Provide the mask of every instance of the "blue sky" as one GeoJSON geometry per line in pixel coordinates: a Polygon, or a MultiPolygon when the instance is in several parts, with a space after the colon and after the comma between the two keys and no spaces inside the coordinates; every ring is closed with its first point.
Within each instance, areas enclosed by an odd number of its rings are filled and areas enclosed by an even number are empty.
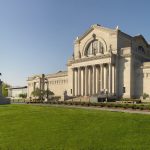
{"type": "Polygon", "coordinates": [[[9,84],[16,86],[20,85],[26,85],[26,81],[28,76],[35,74],[48,73],[52,73],[56,72],[60,70],[67,70],[66,66],[67,60],[72,55],[73,51],[73,42],[76,37],[83,34],[91,25],[97,23],[107,27],[114,28],[119,25],[120,29],[125,32],[131,35],[135,35],[140,34],[144,35],[147,41],[150,41],[150,10],[149,8],[150,4],[150,0],[127,0],[123,1],[119,0],[0,0],[0,71],[2,75],[1,79],[9,84]]]}

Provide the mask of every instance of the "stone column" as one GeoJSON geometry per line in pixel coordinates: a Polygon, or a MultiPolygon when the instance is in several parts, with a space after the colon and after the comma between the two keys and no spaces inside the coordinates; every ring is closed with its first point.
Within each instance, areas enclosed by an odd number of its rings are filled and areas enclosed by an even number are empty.
{"type": "Polygon", "coordinates": [[[89,90],[88,88],[89,95],[92,95],[92,70],[91,65],[88,70],[88,77],[89,75],[88,80],[88,86],[89,90]]]}
{"type": "Polygon", "coordinates": [[[109,67],[109,85],[108,89],[110,94],[112,94],[112,66],[110,62],[109,67]]]}
{"type": "Polygon", "coordinates": [[[85,89],[85,96],[89,95],[88,94],[88,68],[89,67],[85,66],[85,70],[84,74],[85,80],[85,87],[84,85],[85,89]]]}
{"type": "Polygon", "coordinates": [[[78,94],[78,72],[76,67],[75,72],[75,96],[79,95],[78,94]]]}
{"type": "Polygon", "coordinates": [[[82,94],[84,97],[85,93],[85,68],[82,68],[82,80],[81,78],[82,82],[82,94]]]}
{"type": "Polygon", "coordinates": [[[73,76],[72,80],[73,82],[72,91],[72,95],[75,96],[75,71],[73,67],[72,72],[73,76]]]}
{"type": "Polygon", "coordinates": [[[104,75],[104,68],[102,63],[100,66],[100,90],[101,92],[103,88],[104,90],[103,82],[104,84],[104,77],[103,79],[104,75]]]}
{"type": "Polygon", "coordinates": [[[84,71],[82,66],[81,71],[81,81],[80,79],[81,83],[80,81],[81,84],[80,89],[81,87],[81,92],[80,93],[83,97],[84,93],[84,71]]]}
{"type": "Polygon", "coordinates": [[[116,64],[114,67],[114,94],[118,95],[116,94],[118,94],[117,91],[117,81],[116,76],[117,78],[117,73],[116,64]]]}
{"type": "Polygon", "coordinates": [[[90,72],[90,81],[89,79],[90,83],[90,95],[92,95],[93,91],[93,81],[92,83],[93,77],[93,69],[91,65],[90,72]]]}
{"type": "Polygon", "coordinates": [[[96,66],[94,64],[92,68],[93,70],[93,80],[92,78],[93,84],[93,94],[96,94],[96,66]]]}
{"type": "Polygon", "coordinates": [[[106,82],[105,90],[106,88],[108,93],[109,89],[109,65],[107,63],[106,68],[106,77],[105,75],[106,78],[105,80],[106,82]]]}
{"type": "Polygon", "coordinates": [[[78,71],[78,95],[81,95],[81,68],[79,66],[78,71]]]}
{"type": "Polygon", "coordinates": [[[97,66],[96,69],[96,93],[99,93],[100,83],[100,66],[97,66]]]}
{"type": "Polygon", "coordinates": [[[90,93],[91,89],[91,70],[89,66],[88,71],[88,95],[92,94],[90,93]]]}
{"type": "Polygon", "coordinates": [[[114,80],[115,82],[114,77],[114,64],[112,67],[112,94],[114,94],[114,86],[115,88],[114,80]]]}
{"type": "Polygon", "coordinates": [[[104,67],[104,75],[103,73],[104,77],[104,88],[106,91],[106,81],[107,77],[105,76],[107,75],[106,64],[104,67]]]}

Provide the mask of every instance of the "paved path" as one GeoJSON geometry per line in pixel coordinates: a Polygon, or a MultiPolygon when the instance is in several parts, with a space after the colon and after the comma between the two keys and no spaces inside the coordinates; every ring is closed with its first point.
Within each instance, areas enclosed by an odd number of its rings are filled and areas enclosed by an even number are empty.
{"type": "Polygon", "coordinates": [[[101,107],[97,107],[89,106],[91,107],[79,106],[68,105],[64,105],[50,104],[28,104],[31,105],[37,105],[46,106],[57,107],[61,107],[65,108],[63,107],[72,108],[77,108],[88,109],[92,110],[90,109],[95,110],[100,110],[114,112],[122,112],[126,113],[139,114],[145,114],[150,115],[150,111],[142,110],[136,110],[126,109],[122,109],[116,108],[118,109],[114,108],[101,107]]]}

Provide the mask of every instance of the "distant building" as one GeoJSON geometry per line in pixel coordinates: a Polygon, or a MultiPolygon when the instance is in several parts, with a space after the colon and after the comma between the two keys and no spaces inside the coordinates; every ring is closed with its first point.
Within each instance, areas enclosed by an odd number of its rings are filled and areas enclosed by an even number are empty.
{"type": "Polygon", "coordinates": [[[20,87],[12,87],[8,88],[8,97],[9,97],[13,99],[19,99],[20,98],[19,95],[22,94],[27,94],[27,86],[24,86],[20,87]]]}
{"type": "Polygon", "coordinates": [[[77,38],[74,42],[74,51],[71,59],[68,60],[67,64],[68,70],[64,72],[65,71],[58,72],[54,74],[49,74],[44,76],[44,79],[42,75],[36,75],[28,78],[28,97],[32,96],[31,94],[35,89],[36,87],[40,88],[48,88],[56,94],[60,96],[66,91],[69,96],[90,96],[105,92],[117,98],[139,98],[145,93],[150,94],[150,45],[145,39],[142,35],[132,36],[127,34],[123,32],[117,27],[114,29],[107,28],[97,24],[90,27],[84,34],[77,38]]]}

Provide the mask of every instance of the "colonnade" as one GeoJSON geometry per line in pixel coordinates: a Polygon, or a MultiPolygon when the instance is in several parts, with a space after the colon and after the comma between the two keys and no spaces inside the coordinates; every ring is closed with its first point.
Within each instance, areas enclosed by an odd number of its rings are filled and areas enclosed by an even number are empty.
{"type": "Polygon", "coordinates": [[[108,92],[108,94],[112,94],[112,96],[115,92],[115,83],[116,77],[115,73],[116,71],[115,66],[110,63],[106,63],[104,64],[100,64],[90,65],[86,66],[78,67],[72,69],[73,73],[73,88],[72,92],[73,96],[77,96],[81,95],[83,96],[99,94],[101,92],[108,92]]]}

